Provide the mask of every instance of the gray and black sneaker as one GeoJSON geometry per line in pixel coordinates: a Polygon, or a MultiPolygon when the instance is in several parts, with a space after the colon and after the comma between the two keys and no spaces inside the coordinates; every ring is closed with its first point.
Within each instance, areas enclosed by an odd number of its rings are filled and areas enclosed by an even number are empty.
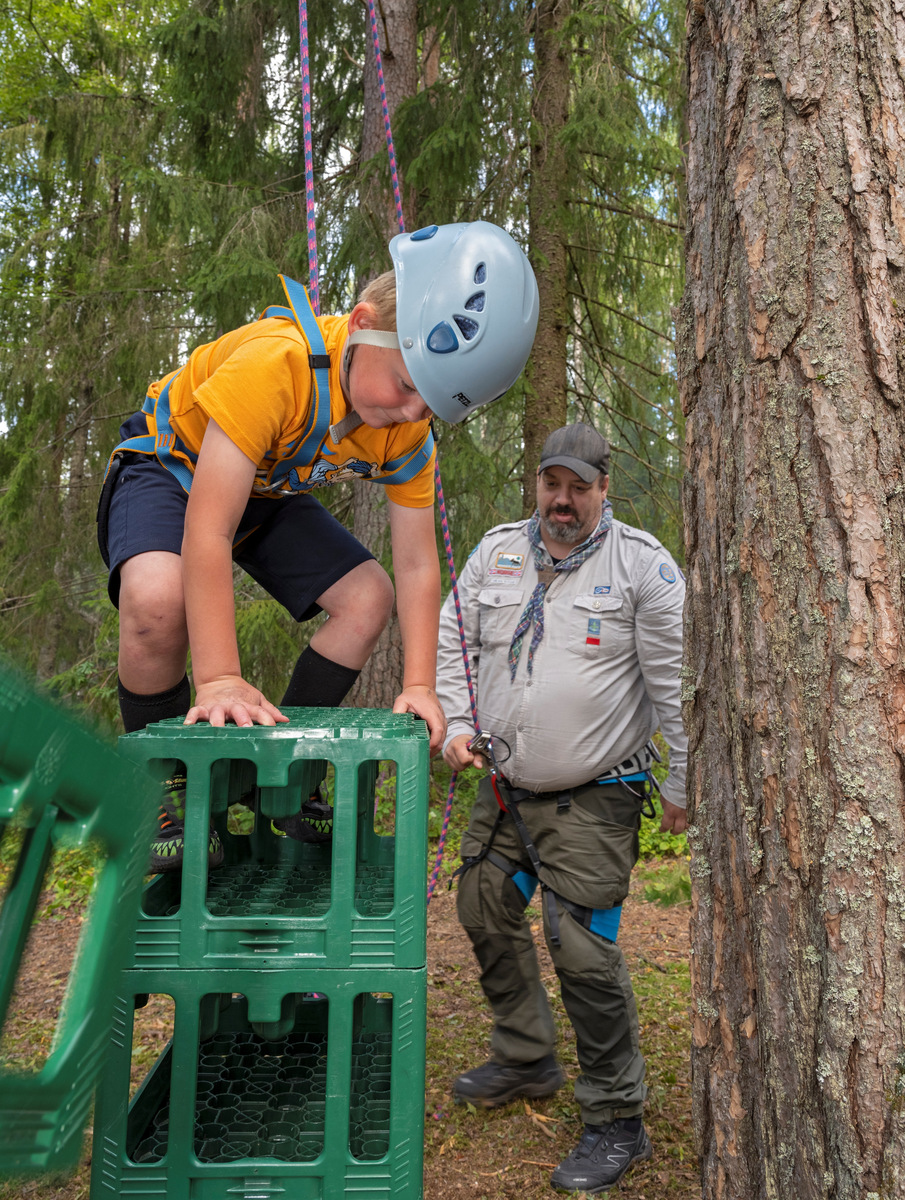
{"type": "Polygon", "coordinates": [[[301,807],[300,811],[288,817],[273,819],[272,825],[276,831],[300,842],[312,844],[323,844],[332,840],[333,824],[333,809],[323,798],[319,790],[315,790],[301,807]]]}
{"type": "MultiPolygon", "coordinates": [[[[151,858],[149,873],[155,874],[180,871],[183,865],[184,845],[185,804],[187,780],[185,774],[177,774],[163,784],[164,794],[160,809],[158,832],[151,845],[151,858]]],[[[208,869],[217,867],[223,862],[224,852],[219,835],[211,822],[209,832],[208,869]]]]}
{"type": "Polygon", "coordinates": [[[640,1118],[619,1119],[606,1126],[587,1125],[578,1146],[554,1171],[550,1181],[554,1188],[571,1192],[583,1192],[591,1195],[611,1189],[620,1181],[633,1164],[652,1158],[652,1145],[640,1118]]]}
{"type": "Polygon", "coordinates": [[[540,1098],[553,1094],[565,1083],[565,1075],[553,1054],[532,1063],[506,1066],[492,1060],[461,1075],[455,1080],[454,1093],[459,1102],[469,1102],[479,1107],[494,1108],[507,1104],[516,1097],[540,1098]]]}

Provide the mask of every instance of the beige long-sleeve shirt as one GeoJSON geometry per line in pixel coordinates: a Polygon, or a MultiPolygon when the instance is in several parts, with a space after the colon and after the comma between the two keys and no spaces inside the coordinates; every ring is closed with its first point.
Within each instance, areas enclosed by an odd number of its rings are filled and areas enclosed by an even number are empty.
{"type": "MultiPolygon", "coordinates": [[[[533,627],[526,632],[514,681],[510,681],[508,654],[513,632],[537,582],[533,548],[527,536],[527,520],[490,529],[463,568],[459,586],[472,672],[475,678],[480,726],[508,743],[512,755],[502,768],[514,785],[541,792],[577,786],[607,774],[645,745],[658,725],[670,750],[670,769],[661,794],[673,804],[684,807],[687,746],[680,710],[684,577],[666,549],[651,535],[616,520],[599,548],[578,569],[557,573],[545,598],[545,631],[529,677],[527,666],[533,627]]],[[[443,605],[440,624],[437,692],[449,722],[447,741],[473,730],[452,594],[443,605]]],[[[545,564],[553,562],[544,550],[545,564]]]]}

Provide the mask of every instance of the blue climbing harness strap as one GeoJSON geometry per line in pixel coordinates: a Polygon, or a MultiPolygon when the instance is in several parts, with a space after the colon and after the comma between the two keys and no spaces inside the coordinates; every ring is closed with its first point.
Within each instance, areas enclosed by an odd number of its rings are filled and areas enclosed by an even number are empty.
{"type": "MultiPolygon", "coordinates": [[[[330,393],[330,359],[307,289],[290,277],[280,275],[289,306],[271,305],[261,314],[261,319],[272,318],[290,320],[296,325],[308,348],[312,383],[311,403],[305,425],[299,436],[287,449],[287,456],[274,461],[267,477],[272,488],[279,489],[292,473],[311,465],[322,451],[330,457],[334,452],[324,447],[329,432],[331,412],[330,393]]],[[[147,395],[141,409],[154,431],[130,438],[116,446],[111,454],[104,477],[105,481],[115,456],[127,452],[156,456],[163,467],[172,473],[186,493],[190,492],[197,455],[188,448],[171,427],[169,392],[176,373],[166,384],[157,398],[147,395]]],[[[434,452],[434,436],[429,428],[421,443],[405,454],[383,465],[381,475],[367,481],[395,485],[408,483],[429,463],[434,452]]],[[[312,490],[316,484],[306,487],[304,479],[292,491],[301,493],[312,490]]]]}

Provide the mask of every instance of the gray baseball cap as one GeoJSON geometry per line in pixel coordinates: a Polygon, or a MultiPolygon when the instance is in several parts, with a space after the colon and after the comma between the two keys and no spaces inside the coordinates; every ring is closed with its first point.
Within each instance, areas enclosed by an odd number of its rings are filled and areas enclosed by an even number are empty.
{"type": "Polygon", "coordinates": [[[594,482],[600,473],[609,474],[610,445],[607,440],[589,425],[581,422],[559,428],[549,435],[542,448],[538,471],[558,464],[572,470],[586,483],[594,482]]]}

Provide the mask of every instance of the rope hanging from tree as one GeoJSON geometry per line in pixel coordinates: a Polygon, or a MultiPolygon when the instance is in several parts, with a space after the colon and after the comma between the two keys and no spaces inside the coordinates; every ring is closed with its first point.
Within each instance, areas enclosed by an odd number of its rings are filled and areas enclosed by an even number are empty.
{"type": "MultiPolygon", "coordinates": [[[[299,0],[300,46],[304,141],[309,272],[309,290],[315,313],[319,314],[318,271],[313,180],[313,164],[311,114],[311,98],[308,49],[307,0],[299,0]]],[[[438,461],[435,456],[435,484],[438,500],[443,538],[454,601],[472,717],[476,732],[480,732],[475,695],[460,600],[444,495],[438,461]]],[[[367,0],[369,21],[373,42],[398,227],[401,233],[406,232],[394,145],[384,79],[378,25],[374,0],[367,0]]],[[[428,889],[428,904],[433,895],[442,865],[457,779],[456,771],[451,777],[442,827],[434,866],[428,889]]]]}

